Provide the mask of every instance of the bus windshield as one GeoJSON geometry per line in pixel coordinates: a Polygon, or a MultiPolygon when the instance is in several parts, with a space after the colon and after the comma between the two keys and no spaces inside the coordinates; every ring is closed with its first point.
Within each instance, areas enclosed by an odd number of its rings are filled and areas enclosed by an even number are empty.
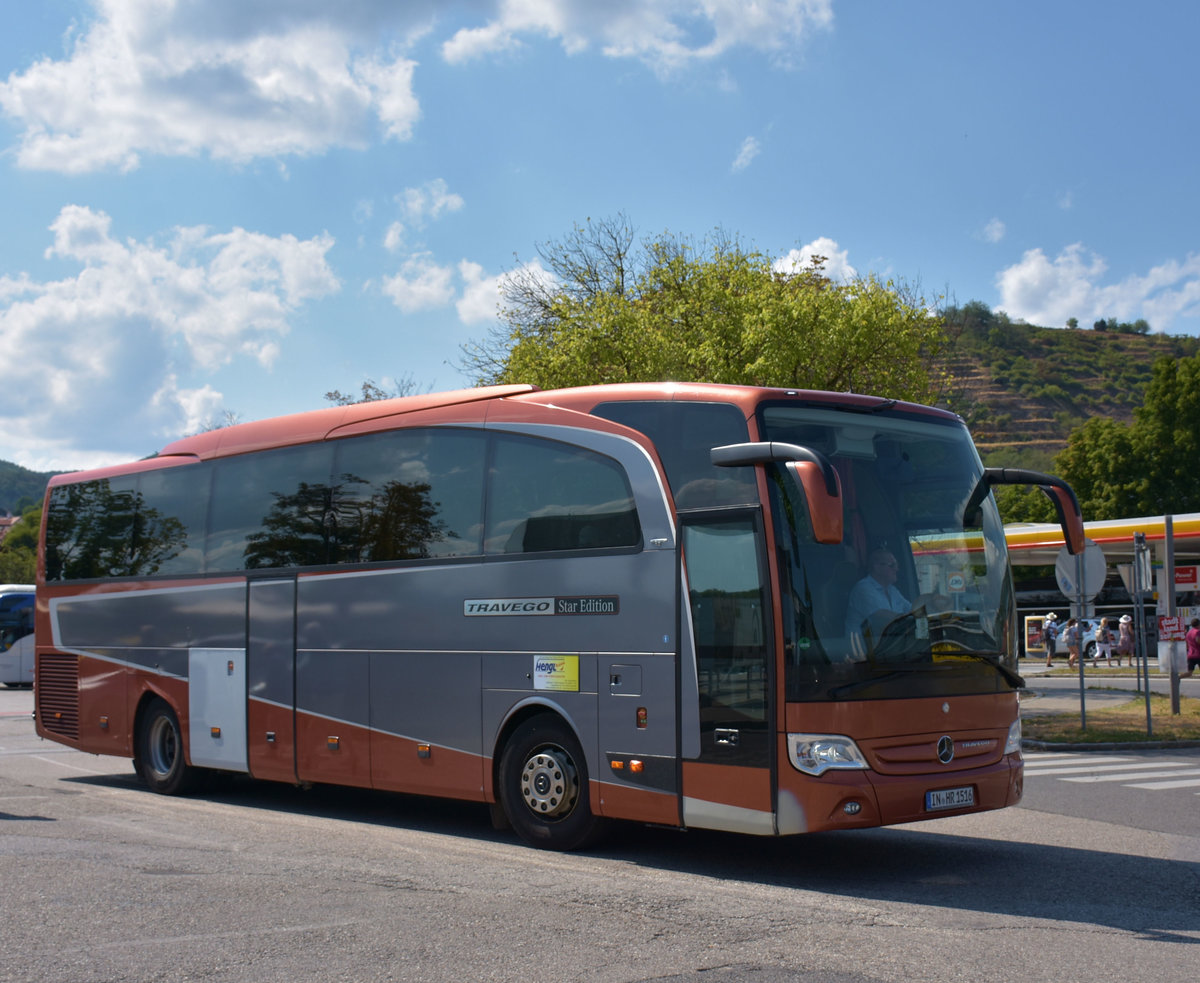
{"type": "Polygon", "coordinates": [[[1010,643],[1013,620],[1013,595],[1003,527],[990,493],[978,509],[966,509],[984,470],[965,426],[955,419],[894,409],[885,401],[875,413],[861,413],[792,404],[764,406],[760,419],[764,439],[805,446],[826,455],[839,473],[844,501],[844,539],[839,545],[818,545],[812,535],[802,495],[781,468],[773,466],[772,510],[779,561],[786,665],[786,697],[789,701],[850,700],[1002,692],[1021,685],[1010,643]]]}

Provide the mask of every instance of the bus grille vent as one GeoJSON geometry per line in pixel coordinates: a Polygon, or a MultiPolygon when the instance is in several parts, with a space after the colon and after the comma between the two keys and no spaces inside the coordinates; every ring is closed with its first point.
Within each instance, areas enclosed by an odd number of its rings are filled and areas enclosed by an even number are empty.
{"type": "Polygon", "coordinates": [[[38,719],[45,730],[68,738],[79,739],[78,656],[62,654],[43,654],[38,661],[36,679],[38,699],[38,719]]]}

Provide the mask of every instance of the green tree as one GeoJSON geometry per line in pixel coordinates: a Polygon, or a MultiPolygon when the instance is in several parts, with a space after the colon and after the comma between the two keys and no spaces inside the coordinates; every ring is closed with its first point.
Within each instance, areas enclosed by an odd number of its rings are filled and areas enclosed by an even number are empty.
{"type": "Polygon", "coordinates": [[[32,584],[36,575],[37,545],[42,509],[39,505],[23,511],[19,521],[12,526],[0,544],[0,582],[32,584]]]}
{"type": "Polygon", "coordinates": [[[1126,425],[1108,419],[1092,418],[1070,435],[1067,446],[1056,458],[1057,471],[1074,486],[1087,520],[1200,511],[1200,482],[1196,481],[1195,464],[1200,454],[1200,355],[1182,359],[1164,355],[1155,361],[1143,405],[1135,413],[1133,423],[1126,425]]]}
{"type": "Polygon", "coordinates": [[[933,367],[946,340],[943,325],[927,300],[905,285],[868,276],[837,284],[825,275],[821,258],[802,270],[782,270],[773,259],[718,231],[700,243],[663,233],[635,249],[635,235],[624,217],[576,226],[566,239],[539,247],[540,264],[519,269],[509,281],[501,305],[502,326],[487,339],[464,347],[464,366],[481,383],[528,382],[546,388],[613,382],[675,380],[851,391],[926,402],[939,398],[943,381],[933,367]]]}

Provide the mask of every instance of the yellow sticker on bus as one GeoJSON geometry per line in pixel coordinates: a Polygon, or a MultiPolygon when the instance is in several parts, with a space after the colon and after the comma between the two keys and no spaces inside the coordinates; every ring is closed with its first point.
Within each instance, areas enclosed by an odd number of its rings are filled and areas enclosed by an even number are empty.
{"type": "Polygon", "coordinates": [[[535,657],[534,676],[534,690],[564,691],[579,692],[579,657],[575,655],[540,655],[535,657]]]}

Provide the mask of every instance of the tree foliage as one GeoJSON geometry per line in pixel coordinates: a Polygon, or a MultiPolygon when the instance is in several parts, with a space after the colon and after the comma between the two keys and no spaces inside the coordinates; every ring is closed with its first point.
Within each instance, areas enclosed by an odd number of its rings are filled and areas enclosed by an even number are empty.
{"type": "MultiPolygon", "coordinates": [[[[1200,483],[1195,462],[1200,461],[1200,354],[1182,359],[1164,356],[1154,361],[1151,380],[1145,391],[1144,402],[1129,425],[1101,417],[1092,418],[1071,433],[1067,446],[1055,458],[1055,469],[1074,487],[1086,520],[1094,520],[1200,511],[1200,483]]],[[[1000,502],[1006,521],[1051,521],[1052,510],[1033,496],[1006,491],[1000,502]]]]}
{"type": "Polygon", "coordinates": [[[519,268],[508,280],[501,306],[502,326],[487,339],[464,347],[464,367],[482,384],[529,382],[545,388],[640,381],[699,381],[870,393],[924,402],[936,400],[942,380],[932,367],[945,341],[942,322],[925,299],[907,286],[869,276],[838,284],[825,275],[821,258],[801,270],[781,269],[770,256],[745,247],[720,231],[699,243],[665,233],[638,246],[627,219],[619,217],[578,226],[563,240],[539,246],[540,263],[519,268]]]}
{"type": "Polygon", "coordinates": [[[16,583],[33,584],[36,575],[37,545],[41,519],[42,507],[38,505],[23,511],[19,521],[13,525],[0,543],[0,583],[16,583]]]}

